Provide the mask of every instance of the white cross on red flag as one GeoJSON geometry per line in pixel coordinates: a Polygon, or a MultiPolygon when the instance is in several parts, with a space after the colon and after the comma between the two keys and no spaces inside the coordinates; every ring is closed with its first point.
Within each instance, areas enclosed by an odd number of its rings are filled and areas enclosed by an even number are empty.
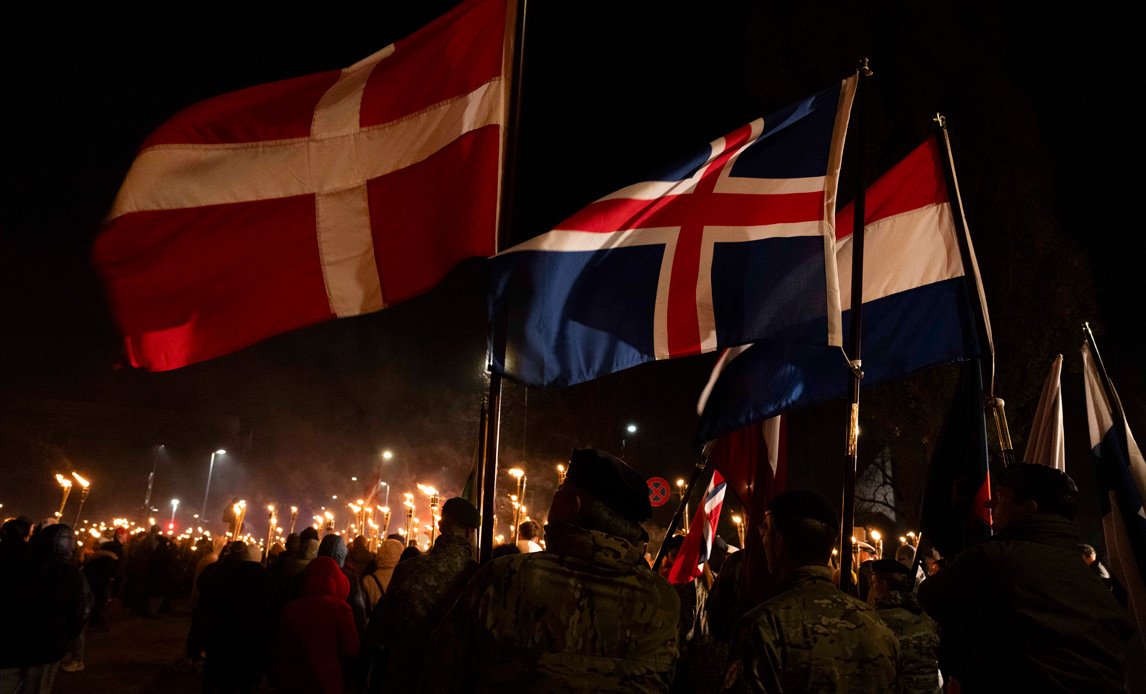
{"type": "Polygon", "coordinates": [[[514,4],[503,0],[468,0],[426,27],[348,68],[247,88],[193,105],[171,118],[146,140],[130,170],[94,247],[94,264],[104,280],[114,316],[122,332],[130,365],[156,370],[173,369],[236,351],[266,338],[332,318],[369,313],[411,298],[435,286],[462,259],[494,253],[512,53],[514,4]]]}

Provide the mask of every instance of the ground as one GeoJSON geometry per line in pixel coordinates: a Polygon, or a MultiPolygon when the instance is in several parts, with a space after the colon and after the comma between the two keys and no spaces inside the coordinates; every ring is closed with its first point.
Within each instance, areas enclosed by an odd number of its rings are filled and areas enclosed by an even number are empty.
{"type": "Polygon", "coordinates": [[[176,602],[174,611],[162,615],[156,620],[143,619],[121,608],[117,601],[109,605],[107,615],[110,632],[88,632],[84,671],[75,673],[59,672],[52,691],[56,694],[141,694],[147,693],[190,694],[201,691],[201,676],[198,670],[175,669],[171,666],[182,658],[190,620],[190,609],[184,600],[176,602]]]}

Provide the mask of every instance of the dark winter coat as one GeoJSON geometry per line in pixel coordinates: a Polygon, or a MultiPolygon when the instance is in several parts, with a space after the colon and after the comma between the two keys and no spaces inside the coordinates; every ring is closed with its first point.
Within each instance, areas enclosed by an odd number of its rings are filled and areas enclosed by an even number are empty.
{"type": "Polygon", "coordinates": [[[342,664],[357,655],[359,646],[358,637],[350,607],[346,600],[349,594],[350,582],[335,561],[328,557],[319,557],[309,563],[304,573],[303,597],[286,604],[280,619],[275,653],[281,690],[285,692],[322,692],[326,694],[340,694],[343,690],[342,664]]]}
{"type": "Polygon", "coordinates": [[[968,694],[983,692],[1121,692],[1126,666],[1125,643],[1132,634],[1132,623],[1099,578],[1085,564],[1077,549],[1078,540],[1075,524],[1063,516],[1039,514],[1011,523],[990,541],[972,547],[960,554],[948,568],[923,582],[918,591],[920,605],[940,625],[945,650],[953,638],[958,640],[952,661],[939,663],[944,670],[950,669],[968,694]]]}
{"type": "Polygon", "coordinates": [[[10,595],[5,596],[3,634],[0,650],[0,668],[44,665],[61,661],[73,640],[78,636],[87,620],[92,604],[92,596],[87,583],[79,569],[72,563],[76,545],[74,535],[69,525],[55,524],[44,528],[32,541],[28,561],[17,571],[10,595]]]}

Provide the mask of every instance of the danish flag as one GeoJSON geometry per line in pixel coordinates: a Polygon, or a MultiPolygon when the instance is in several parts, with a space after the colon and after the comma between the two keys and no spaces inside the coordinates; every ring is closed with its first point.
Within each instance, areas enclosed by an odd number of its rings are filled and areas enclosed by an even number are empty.
{"type": "Polygon", "coordinates": [[[429,25],[348,68],[247,88],[193,105],[173,117],[146,140],[128,174],[94,247],[93,261],[102,277],[132,365],[157,370],[176,368],[238,350],[270,336],[336,317],[352,316],[379,310],[430,289],[461,259],[494,253],[504,132],[507,117],[514,3],[503,0],[468,0],[429,25]]]}

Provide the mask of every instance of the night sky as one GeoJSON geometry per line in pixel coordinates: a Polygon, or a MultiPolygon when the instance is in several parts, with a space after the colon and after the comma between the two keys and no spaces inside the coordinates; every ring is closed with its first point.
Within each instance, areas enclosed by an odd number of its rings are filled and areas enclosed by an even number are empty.
{"type": "MultiPolygon", "coordinates": [[[[59,500],[52,473],[77,470],[95,481],[84,517],[103,518],[139,509],[154,457],[158,467],[153,506],[179,496],[188,514],[199,511],[210,450],[227,448],[215,467],[208,518],[217,516],[228,499],[302,506],[304,518],[339,497],[362,496],[350,477],[368,478],[384,448],[395,452],[382,475],[399,493],[422,481],[457,494],[473,459],[484,374],[485,317],[481,260],[467,261],[431,293],[377,314],[331,322],[275,338],[230,356],[165,374],[118,368],[119,341],[89,259],[92,241],[140,142],[160,123],[186,105],[245,86],[347,66],[425,24],[454,3],[422,1],[303,11],[242,4],[135,9],[107,6],[6,12],[8,145],[0,276],[4,304],[0,319],[0,514],[50,515],[59,500]]],[[[869,181],[927,138],[937,109],[947,115],[964,202],[991,310],[998,357],[998,394],[1005,398],[1019,453],[1053,355],[1063,352],[1068,468],[1090,499],[1079,522],[1084,536],[1099,540],[1081,386],[1081,321],[1089,320],[1138,436],[1146,436],[1146,379],[1138,352],[1144,244],[1130,207],[1139,199],[1141,140],[1133,135],[1140,119],[1125,90],[1133,25],[1090,4],[1070,15],[1014,3],[770,2],[674,3],[534,3],[528,27],[516,242],[542,233],[589,201],[630,183],[681,152],[844,78],[864,56],[871,58],[869,181]]],[[[522,464],[530,475],[529,506],[543,512],[556,480],[554,468],[576,444],[619,450],[624,424],[640,427],[626,444],[626,457],[641,473],[675,479],[691,470],[695,401],[716,357],[710,355],[644,366],[562,392],[506,386],[502,467],[522,464]]],[[[864,431],[909,431],[910,442],[889,448],[924,457],[950,399],[954,368],[870,390],[864,431]]],[[[835,402],[793,416],[792,487],[811,487],[838,501],[845,405],[835,402]]],[[[852,198],[851,157],[846,154],[840,201],[852,198]]],[[[861,467],[878,452],[861,438],[861,467]]]]}

